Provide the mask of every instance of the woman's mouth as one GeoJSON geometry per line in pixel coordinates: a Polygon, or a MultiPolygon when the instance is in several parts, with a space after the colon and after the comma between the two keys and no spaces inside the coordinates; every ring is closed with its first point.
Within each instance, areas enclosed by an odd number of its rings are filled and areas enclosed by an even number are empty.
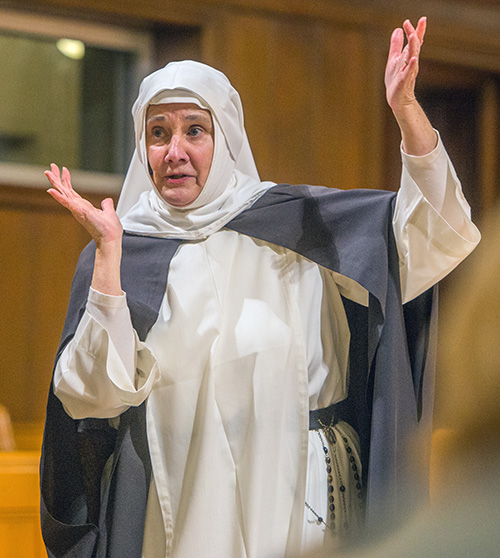
{"type": "Polygon", "coordinates": [[[168,183],[175,184],[179,184],[183,183],[192,177],[190,176],[192,175],[180,174],[172,174],[167,176],[167,179],[168,183]]]}

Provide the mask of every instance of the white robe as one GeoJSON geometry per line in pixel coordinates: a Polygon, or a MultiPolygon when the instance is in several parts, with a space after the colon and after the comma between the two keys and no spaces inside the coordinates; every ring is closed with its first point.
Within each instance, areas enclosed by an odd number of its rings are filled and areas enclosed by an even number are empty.
{"type": "MultiPolygon", "coordinates": [[[[349,330],[339,294],[365,304],[368,294],[361,287],[288,250],[223,229],[200,241],[183,243],[171,262],[169,281],[158,319],[142,344],[132,329],[125,297],[111,297],[91,290],[87,309],[73,339],[62,354],[55,371],[54,390],[72,417],[115,417],[132,405],[140,405],[147,397],[147,429],[154,475],[147,510],[143,558],[207,556],[221,558],[284,556],[335,539],[305,506],[305,501],[321,516],[328,519],[325,458],[318,432],[308,432],[308,411],[338,402],[347,397],[349,330]]],[[[426,157],[403,156],[403,174],[393,222],[400,261],[403,301],[411,300],[450,272],[478,244],[479,233],[470,220],[470,211],[441,141],[436,149],[426,157]]],[[[337,532],[343,533],[344,520],[356,525],[360,516],[359,501],[344,443],[337,443],[338,470],[334,476],[337,532]],[[342,483],[347,489],[342,495],[338,490],[342,483]]],[[[357,437],[347,424],[339,423],[335,432],[345,436],[356,455],[357,437]]]]}

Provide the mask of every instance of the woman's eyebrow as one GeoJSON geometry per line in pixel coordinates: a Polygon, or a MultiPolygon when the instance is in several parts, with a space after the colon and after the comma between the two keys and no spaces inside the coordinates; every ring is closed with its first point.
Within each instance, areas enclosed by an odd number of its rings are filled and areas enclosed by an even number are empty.
{"type": "Polygon", "coordinates": [[[201,119],[206,121],[207,122],[211,122],[211,116],[203,112],[195,112],[197,113],[192,113],[188,114],[185,116],[185,120],[199,120],[201,119]]]}
{"type": "MultiPolygon", "coordinates": [[[[211,116],[202,112],[187,114],[183,119],[190,121],[203,120],[211,123],[211,116]]],[[[156,114],[158,115],[153,115],[147,118],[147,122],[163,121],[162,122],[166,121],[166,117],[161,114],[156,114]]]]}
{"type": "Polygon", "coordinates": [[[157,115],[153,115],[147,118],[147,122],[161,121],[165,121],[166,119],[164,115],[159,114],[157,115]]]}

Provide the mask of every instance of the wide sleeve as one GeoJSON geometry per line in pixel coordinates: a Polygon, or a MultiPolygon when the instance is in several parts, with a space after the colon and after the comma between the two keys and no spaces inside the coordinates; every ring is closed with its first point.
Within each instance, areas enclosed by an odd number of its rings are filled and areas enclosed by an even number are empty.
{"type": "Polygon", "coordinates": [[[54,392],[61,401],[67,413],[74,419],[89,418],[109,418],[116,417],[131,406],[138,406],[146,399],[159,375],[159,369],[155,357],[146,345],[140,341],[132,325],[125,294],[121,296],[111,296],[100,293],[91,288],[85,311],[74,336],[65,348],[57,363],[54,374],[54,392]]]}
{"type": "Polygon", "coordinates": [[[432,286],[448,274],[473,250],[480,240],[480,233],[471,220],[470,208],[463,194],[460,182],[438,133],[438,144],[432,152],[424,156],[411,156],[402,152],[402,169],[401,186],[397,196],[393,224],[400,264],[401,285],[403,302],[408,302],[432,286]]]}

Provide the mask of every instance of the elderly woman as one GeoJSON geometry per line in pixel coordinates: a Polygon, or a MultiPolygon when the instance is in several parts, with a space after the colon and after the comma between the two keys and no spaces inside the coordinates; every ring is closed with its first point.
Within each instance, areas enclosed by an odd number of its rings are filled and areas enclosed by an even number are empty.
{"type": "Polygon", "coordinates": [[[387,97],[402,131],[403,181],[393,207],[395,194],[376,191],[341,191],[305,186],[282,186],[260,181],[245,132],[240,98],[223,74],[198,62],[174,62],[144,79],[133,111],[137,146],[116,211],[108,198],[98,210],[72,190],[69,172],[54,165],[46,173],[53,187],[48,192],[69,210],[94,238],[80,258],[49,399],[42,465],[42,526],[50,556],[165,557],[213,556],[219,558],[289,556],[318,545],[334,547],[358,533],[365,515],[370,527],[379,527],[394,513],[401,514],[418,494],[418,460],[407,454],[405,443],[426,428],[428,384],[432,379],[427,347],[433,286],[473,249],[479,238],[445,149],[412,95],[426,20],[421,18],[415,30],[409,21],[393,33],[386,74],[387,97]]]}

